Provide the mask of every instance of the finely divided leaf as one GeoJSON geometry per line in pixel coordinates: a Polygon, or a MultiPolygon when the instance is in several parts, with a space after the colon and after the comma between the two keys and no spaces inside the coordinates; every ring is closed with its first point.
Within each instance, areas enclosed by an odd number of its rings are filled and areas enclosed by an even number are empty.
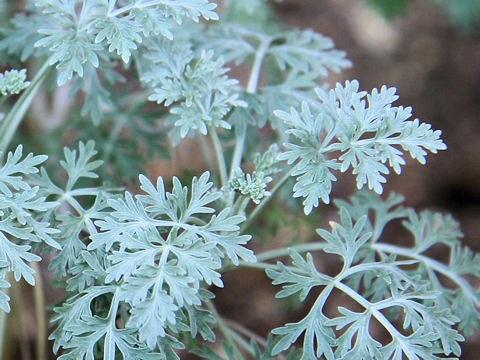
{"type": "Polygon", "coordinates": [[[357,186],[360,190],[364,185],[380,194],[383,190],[382,184],[386,181],[385,175],[390,172],[389,167],[397,173],[401,173],[401,166],[405,164],[404,152],[409,152],[412,158],[424,163],[427,150],[433,153],[447,148],[440,138],[441,131],[431,129],[430,125],[422,123],[417,119],[411,121],[411,108],[396,107],[391,104],[399,97],[395,93],[395,89],[383,86],[379,92],[376,88],[369,94],[358,90],[359,86],[357,81],[347,81],[345,85],[337,84],[336,88],[328,92],[317,87],[318,102],[312,107],[306,102],[302,103],[301,113],[292,108],[290,113],[278,110],[274,114],[283,121],[287,127],[286,133],[293,136],[285,145],[287,151],[280,155],[280,159],[287,160],[290,164],[295,163],[292,175],[297,177],[297,183],[294,189],[294,196],[304,197],[305,213],[310,213],[313,207],[319,206],[312,193],[328,204],[331,185],[335,178],[331,171],[339,169],[342,173],[351,168],[357,180],[357,186]]]}

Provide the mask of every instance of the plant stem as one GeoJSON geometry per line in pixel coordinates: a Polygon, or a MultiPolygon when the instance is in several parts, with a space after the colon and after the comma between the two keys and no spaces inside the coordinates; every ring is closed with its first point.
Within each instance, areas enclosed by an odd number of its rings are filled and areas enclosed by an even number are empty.
{"type": "Polygon", "coordinates": [[[220,140],[216,131],[216,128],[213,126],[209,126],[209,132],[215,151],[218,165],[220,174],[220,178],[222,187],[227,185],[228,181],[227,175],[226,164],[220,140]]]}
{"type": "MultiPolygon", "coordinates": [[[[254,94],[257,90],[259,80],[263,61],[266,55],[272,39],[269,37],[262,38],[258,49],[256,52],[254,60],[247,85],[246,91],[251,94],[254,94]]],[[[229,180],[233,179],[235,170],[241,166],[241,162],[243,155],[247,131],[247,125],[243,126],[237,126],[236,131],[236,141],[230,169],[230,175],[229,180]]],[[[233,201],[233,193],[231,193],[229,201],[233,201]]]]}
{"type": "Polygon", "coordinates": [[[235,170],[241,166],[241,161],[243,153],[246,136],[246,126],[236,126],[235,130],[236,132],[236,140],[235,145],[230,171],[230,179],[233,179],[235,171],[235,170]]]}
{"type": "MultiPolygon", "coordinates": [[[[372,314],[375,318],[389,333],[394,341],[402,338],[403,336],[394,326],[387,318],[386,316],[374,307],[374,305],[354,290],[341,282],[336,280],[333,284],[337,289],[341,291],[359,304],[372,314]]],[[[403,351],[404,348],[401,341],[399,341],[403,351]]]]}
{"type": "Polygon", "coordinates": [[[5,311],[1,310],[0,311],[0,359],[3,359],[3,348],[5,337],[6,322],[7,318],[7,314],[5,311]]]}
{"type": "Polygon", "coordinates": [[[47,339],[47,324],[45,310],[45,302],[43,284],[40,267],[37,262],[31,262],[30,265],[35,271],[35,276],[34,297],[36,320],[37,326],[36,330],[37,330],[36,356],[37,360],[45,360],[47,339]]]}
{"type": "Polygon", "coordinates": [[[146,1],[145,3],[135,4],[128,5],[117,9],[108,13],[107,16],[111,17],[115,17],[121,15],[134,9],[140,9],[152,6],[160,5],[163,2],[156,0],[152,0],[150,1],[146,1]]]}
{"type": "Polygon", "coordinates": [[[211,152],[211,150],[205,136],[201,135],[203,134],[197,134],[196,138],[199,144],[200,150],[202,154],[202,156],[206,164],[209,169],[214,169],[214,163],[212,159],[211,152]]]}
{"type": "MultiPolygon", "coordinates": [[[[208,310],[213,314],[217,321],[220,332],[224,335],[225,339],[230,345],[234,346],[234,351],[235,351],[243,358],[241,355],[240,351],[235,345],[233,337],[237,337],[235,333],[231,330],[228,327],[225,323],[223,319],[218,312],[212,301],[206,301],[205,303],[207,307],[208,310]]],[[[238,344],[238,339],[237,342],[238,344]]]]}
{"type": "Polygon", "coordinates": [[[261,262],[289,255],[291,249],[300,253],[311,251],[323,250],[328,243],[322,242],[316,242],[314,243],[309,243],[301,244],[285,248],[276,249],[264,252],[256,255],[257,261],[261,262]]]}
{"type": "Polygon", "coordinates": [[[422,262],[428,267],[439,273],[440,273],[454,282],[463,290],[468,297],[475,305],[480,307],[480,298],[475,294],[475,290],[471,286],[466,280],[451,270],[444,264],[426,256],[416,253],[411,249],[388,244],[382,243],[375,243],[371,245],[374,250],[391,254],[395,254],[418,260],[418,261],[422,262]]]}
{"type": "Polygon", "coordinates": [[[236,202],[235,202],[233,214],[234,213],[238,215],[242,215],[250,202],[250,198],[249,197],[245,197],[241,196],[243,197],[238,198],[236,202]]]}
{"type": "Polygon", "coordinates": [[[260,78],[261,70],[263,61],[267,53],[269,47],[272,40],[270,37],[265,36],[261,40],[259,47],[255,55],[254,61],[247,86],[246,91],[252,94],[256,92],[258,86],[258,82],[260,78]]]}
{"type": "Polygon", "coordinates": [[[227,327],[223,320],[219,314],[216,308],[211,301],[206,301],[205,304],[209,311],[211,311],[214,316],[217,320],[218,324],[218,326],[223,335],[224,335],[227,342],[232,343],[233,341],[231,337],[231,335],[227,328],[227,327]]]}
{"type": "Polygon", "coordinates": [[[256,208],[251,212],[247,218],[247,220],[242,224],[240,232],[244,232],[249,226],[255,218],[263,209],[276,192],[278,191],[289,178],[293,169],[292,167],[283,177],[282,177],[274,187],[271,192],[270,196],[264,198],[256,208]]]}
{"type": "MultiPolygon", "coordinates": [[[[239,261],[238,267],[244,267],[256,269],[265,270],[269,269],[278,270],[278,269],[277,265],[269,263],[259,262],[253,262],[239,261]]],[[[228,267],[225,267],[221,270],[223,271],[228,267]]]]}
{"type": "MultiPolygon", "coordinates": [[[[254,352],[249,343],[245,340],[236,332],[233,329],[227,328],[227,331],[230,332],[234,342],[235,342],[249,354],[254,356],[254,352]]],[[[244,358],[241,354],[239,349],[235,346],[235,351],[236,349],[242,360],[244,358]]]]}
{"type": "Polygon", "coordinates": [[[225,322],[230,328],[247,337],[253,339],[258,343],[265,348],[267,347],[267,342],[264,338],[257,334],[252,331],[241,324],[235,321],[227,319],[224,319],[225,322]]]}
{"type": "Polygon", "coordinates": [[[109,324],[110,329],[107,331],[104,342],[103,357],[105,359],[114,359],[115,357],[116,346],[114,341],[111,341],[110,337],[112,336],[111,333],[115,332],[116,326],[117,313],[119,308],[120,300],[119,294],[120,292],[118,287],[114,292],[109,311],[107,316],[109,324]]]}
{"type": "Polygon", "coordinates": [[[105,172],[110,158],[114,148],[114,145],[120,135],[122,129],[126,124],[129,118],[120,114],[119,118],[115,122],[113,129],[110,132],[109,136],[105,145],[103,158],[104,164],[103,168],[105,172]]]}
{"type": "Polygon", "coordinates": [[[30,85],[21,95],[9,112],[2,121],[0,128],[0,149],[3,157],[6,152],[15,133],[19,125],[24,117],[43,81],[48,73],[50,67],[47,62],[45,62],[33,79],[30,85]]]}
{"type": "MultiPolygon", "coordinates": [[[[3,359],[3,347],[5,339],[5,333],[7,322],[7,312],[4,312],[6,311],[0,309],[0,359],[3,359]]],[[[12,272],[7,272],[5,280],[12,284],[12,272]]],[[[8,295],[10,287],[6,288],[1,290],[0,291],[3,291],[8,295]]]]}

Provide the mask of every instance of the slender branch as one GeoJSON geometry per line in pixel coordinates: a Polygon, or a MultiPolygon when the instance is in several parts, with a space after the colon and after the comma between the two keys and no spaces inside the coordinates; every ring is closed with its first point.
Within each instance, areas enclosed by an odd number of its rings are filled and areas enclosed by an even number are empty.
{"type": "MultiPolygon", "coordinates": [[[[231,334],[233,341],[239,345],[242,348],[250,355],[254,355],[254,352],[249,343],[241,337],[241,335],[237,333],[237,332],[230,328],[227,328],[227,331],[231,334]]],[[[235,351],[236,349],[238,356],[243,360],[244,358],[239,349],[235,345],[234,350],[235,351]]]]}
{"type": "MultiPolygon", "coordinates": [[[[246,132],[247,125],[235,125],[235,144],[234,151],[232,159],[229,177],[230,182],[234,178],[235,174],[235,170],[241,166],[241,161],[243,156],[244,146],[246,138],[246,132]]],[[[235,198],[235,191],[233,190],[229,192],[227,200],[229,206],[232,206],[235,198]]]]}
{"type": "Polygon", "coordinates": [[[103,158],[104,164],[103,168],[105,172],[110,158],[114,148],[114,145],[120,135],[122,129],[126,124],[128,120],[127,116],[120,115],[118,120],[116,121],[112,130],[111,130],[105,145],[103,158]]]}
{"type": "MultiPolygon", "coordinates": [[[[252,331],[241,324],[235,321],[227,319],[224,319],[225,323],[232,329],[241,334],[249,338],[253,339],[264,348],[266,349],[268,346],[267,342],[264,337],[261,336],[252,331]]],[[[277,355],[276,359],[281,360],[285,360],[285,357],[283,355],[279,354],[280,355],[277,355]]]]}
{"type": "MultiPolygon", "coordinates": [[[[3,354],[5,339],[6,333],[7,317],[8,313],[0,309],[0,359],[4,359],[3,354]]],[[[4,279],[10,283],[12,283],[12,279],[13,277],[11,272],[6,273],[6,279],[4,279]]],[[[0,290],[4,292],[8,295],[10,287],[7,287],[7,288],[0,290]]]]}
{"type": "Polygon", "coordinates": [[[285,248],[276,249],[264,252],[256,255],[258,262],[266,261],[277,258],[289,255],[290,249],[300,253],[304,253],[309,251],[313,251],[322,250],[326,247],[327,243],[323,242],[317,242],[313,243],[309,243],[301,244],[285,248]]]}
{"type": "Polygon", "coordinates": [[[251,212],[242,226],[240,232],[244,232],[250,225],[252,222],[256,217],[263,209],[267,204],[273,196],[284,184],[289,178],[293,169],[292,167],[283,177],[282,177],[274,187],[271,192],[270,196],[264,198],[256,208],[251,212]]]}
{"type": "MultiPolygon", "coordinates": [[[[269,269],[278,270],[278,266],[274,264],[261,262],[253,262],[239,261],[239,262],[238,266],[243,267],[253,268],[256,269],[265,270],[269,269]]],[[[222,269],[222,273],[226,268],[230,268],[233,264],[231,265],[225,265],[222,269]]]]}
{"type": "MultiPolygon", "coordinates": [[[[395,327],[386,317],[385,315],[375,308],[373,304],[366,299],[348,286],[337,280],[333,284],[334,286],[359,304],[372,314],[375,318],[390,334],[393,340],[391,341],[395,341],[403,337],[403,336],[395,327]]],[[[399,341],[403,350],[404,350],[403,343],[399,341]]]]}
{"type": "Polygon", "coordinates": [[[5,334],[7,318],[7,314],[5,311],[1,310],[0,311],[0,359],[3,359],[3,347],[5,340],[5,334]]]}
{"type": "Polygon", "coordinates": [[[243,214],[246,208],[250,202],[250,198],[249,197],[245,197],[239,201],[238,207],[236,211],[234,212],[237,214],[243,214]]]}
{"type": "Polygon", "coordinates": [[[198,141],[202,155],[203,158],[206,164],[209,169],[213,169],[214,167],[214,162],[211,155],[211,150],[207,141],[206,137],[201,134],[199,134],[194,138],[198,141]]]}
{"type": "Polygon", "coordinates": [[[104,359],[110,359],[115,358],[115,350],[116,346],[114,341],[107,341],[116,328],[116,324],[117,314],[120,302],[120,298],[119,294],[120,292],[118,287],[114,292],[110,307],[107,317],[110,329],[107,332],[104,343],[105,343],[104,350],[103,348],[104,359]]]}
{"type": "Polygon", "coordinates": [[[270,37],[265,36],[261,40],[259,48],[256,52],[254,61],[247,86],[246,91],[249,93],[255,93],[257,89],[260,77],[262,65],[264,59],[267,53],[272,40],[270,37]]]}
{"type": "Polygon", "coordinates": [[[213,126],[209,126],[209,132],[215,151],[218,165],[220,174],[221,183],[222,187],[227,185],[228,183],[227,173],[226,168],[226,164],[220,140],[216,131],[216,128],[213,126]]]}
{"type": "MultiPolygon", "coordinates": [[[[208,310],[213,314],[217,321],[217,323],[221,333],[224,335],[226,341],[233,346],[235,351],[242,357],[239,349],[235,345],[235,341],[241,345],[243,347],[241,343],[238,339],[239,336],[233,331],[229,329],[224,320],[220,315],[217,310],[212,301],[206,301],[205,303],[208,310]],[[235,336],[235,340],[234,339],[235,336]]],[[[244,339],[239,339],[242,340],[244,339]]]]}
{"type": "Polygon", "coordinates": [[[261,336],[252,331],[241,324],[233,320],[228,319],[224,319],[224,321],[230,328],[247,337],[253,339],[258,343],[265,348],[267,347],[267,341],[261,336]]]}
{"type": "Polygon", "coordinates": [[[47,323],[45,311],[46,306],[45,302],[43,285],[42,276],[39,264],[36,262],[31,262],[30,265],[35,271],[35,276],[34,297],[36,320],[37,325],[36,330],[37,330],[36,349],[37,354],[36,355],[37,360],[46,360],[47,329],[47,323]]]}
{"type": "Polygon", "coordinates": [[[9,112],[2,121],[0,128],[0,151],[2,151],[2,157],[5,154],[18,127],[25,115],[42,83],[48,73],[50,67],[46,61],[36,74],[29,87],[26,88],[9,112]]]}
{"type": "MultiPolygon", "coordinates": [[[[248,93],[253,94],[257,91],[258,84],[260,77],[263,61],[266,55],[271,42],[271,37],[263,37],[257,50],[255,56],[248,82],[246,90],[248,93]]],[[[235,170],[241,166],[241,162],[243,155],[246,137],[247,125],[239,127],[239,126],[236,127],[236,141],[230,169],[230,175],[229,180],[233,179],[235,170]]],[[[230,193],[230,201],[233,201],[234,193],[230,193]]]]}
{"type": "Polygon", "coordinates": [[[112,17],[116,17],[130,11],[134,9],[140,9],[152,6],[159,5],[161,2],[157,0],[152,0],[150,1],[146,1],[145,3],[135,4],[128,5],[117,9],[108,13],[107,16],[112,17]]]}
{"type": "Polygon", "coordinates": [[[245,197],[244,195],[240,195],[230,207],[231,207],[231,209],[230,213],[233,214],[239,214],[239,209],[241,205],[242,202],[244,201],[245,197]]]}
{"type": "Polygon", "coordinates": [[[383,243],[375,243],[371,245],[374,250],[385,252],[391,254],[395,254],[412,258],[424,263],[433,270],[447,277],[461,287],[465,293],[475,305],[480,307],[480,300],[471,286],[465,279],[450,270],[445,264],[423,255],[413,252],[411,249],[383,243]]]}
{"type": "Polygon", "coordinates": [[[246,136],[246,126],[236,126],[235,128],[236,140],[235,145],[230,171],[230,179],[233,179],[235,170],[241,166],[241,161],[243,153],[246,136]]]}
{"type": "Polygon", "coordinates": [[[205,303],[207,308],[214,316],[217,320],[218,326],[222,334],[224,335],[227,342],[232,343],[233,341],[230,332],[228,332],[227,327],[223,319],[218,312],[216,308],[211,301],[206,301],[205,303]]]}

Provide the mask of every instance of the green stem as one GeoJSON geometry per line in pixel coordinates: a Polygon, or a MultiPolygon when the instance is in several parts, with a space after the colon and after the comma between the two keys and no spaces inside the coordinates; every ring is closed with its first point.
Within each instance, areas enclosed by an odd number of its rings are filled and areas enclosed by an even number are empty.
{"type": "Polygon", "coordinates": [[[254,61],[247,85],[246,91],[252,94],[256,92],[261,72],[262,64],[272,40],[270,37],[265,36],[261,40],[260,45],[255,55],[254,61]]]}
{"type": "Polygon", "coordinates": [[[35,305],[35,310],[37,326],[37,339],[36,348],[37,352],[36,356],[37,360],[46,360],[47,329],[47,324],[45,310],[46,307],[45,302],[43,284],[39,263],[35,262],[31,262],[30,265],[35,271],[34,301],[35,305]]]}
{"type": "MultiPolygon", "coordinates": [[[[225,319],[225,323],[226,322],[230,328],[238,333],[243,335],[248,338],[253,339],[260,345],[266,350],[268,346],[267,340],[261,336],[255,333],[241,324],[235,321],[231,320],[225,319]]],[[[250,352],[251,348],[251,345],[242,339],[246,345],[248,345],[247,351],[252,355],[255,353],[250,352]]],[[[274,358],[280,360],[285,360],[285,358],[281,353],[274,358]]]]}
{"type": "Polygon", "coordinates": [[[236,126],[236,140],[232,161],[230,172],[230,179],[234,178],[234,173],[237,168],[241,167],[241,161],[243,153],[246,136],[246,126],[241,126],[243,127],[236,126]]]}
{"type": "Polygon", "coordinates": [[[253,339],[259,344],[265,348],[267,347],[267,341],[261,336],[255,333],[241,324],[237,322],[232,320],[224,319],[225,323],[228,324],[229,327],[234,330],[240,334],[242,334],[248,338],[253,339]]]}
{"type": "Polygon", "coordinates": [[[128,117],[126,116],[120,115],[118,120],[116,121],[114,126],[110,133],[106,143],[103,158],[104,164],[103,168],[105,172],[110,158],[114,148],[114,145],[118,138],[120,134],[122,129],[128,121],[128,117]]]}
{"type": "Polygon", "coordinates": [[[243,213],[250,202],[250,198],[246,197],[248,198],[243,199],[243,200],[240,205],[239,207],[238,214],[242,214],[243,213]]]}
{"type": "MultiPolygon", "coordinates": [[[[253,262],[239,261],[238,267],[244,267],[262,270],[272,269],[274,270],[278,270],[278,266],[275,264],[260,262],[253,262]]],[[[228,264],[222,268],[222,272],[226,271],[226,269],[233,267],[233,264],[228,264]]]]}
{"type": "Polygon", "coordinates": [[[209,132],[214,148],[216,155],[218,165],[220,174],[221,183],[222,187],[227,185],[228,183],[226,164],[220,140],[216,131],[216,128],[213,126],[209,126],[209,132]]]}
{"type": "MultiPolygon", "coordinates": [[[[374,305],[354,290],[348,286],[337,280],[333,284],[334,286],[355,301],[363,307],[372,314],[375,318],[390,334],[394,342],[402,338],[402,336],[400,333],[385,315],[375,308],[374,305]]],[[[403,345],[401,341],[398,342],[401,344],[402,349],[403,351],[403,345]]]]}
{"type": "MultiPolygon", "coordinates": [[[[238,126],[238,124],[235,128],[235,132],[236,138],[234,151],[232,159],[229,177],[231,181],[234,177],[236,169],[241,167],[241,161],[243,156],[244,146],[246,138],[246,132],[247,125],[238,126]]],[[[228,201],[231,207],[235,197],[235,191],[230,191],[228,201]]]]}
{"type": "Polygon", "coordinates": [[[235,340],[238,344],[239,343],[238,339],[233,339],[239,336],[233,331],[228,328],[223,319],[218,312],[216,308],[211,301],[206,301],[205,303],[207,308],[213,315],[216,318],[218,326],[220,330],[220,331],[224,336],[227,343],[233,346],[234,346],[234,351],[242,358],[240,351],[235,345],[235,340]]]}
{"type": "Polygon", "coordinates": [[[134,9],[140,9],[152,6],[161,5],[162,2],[157,0],[152,0],[150,1],[146,1],[145,3],[135,4],[130,5],[122,7],[108,13],[107,16],[112,17],[116,17],[130,11],[134,9]]]}
{"type": "Polygon", "coordinates": [[[204,160],[206,164],[209,169],[213,169],[214,167],[214,163],[212,159],[211,152],[211,150],[205,136],[198,134],[196,138],[199,144],[201,153],[204,160]]]}
{"type": "Polygon", "coordinates": [[[242,195],[240,195],[231,206],[231,210],[230,213],[233,214],[239,214],[239,212],[238,211],[241,205],[242,200],[243,202],[244,196],[242,195]]]}
{"type": "Polygon", "coordinates": [[[304,253],[310,251],[315,251],[322,250],[326,247],[327,243],[323,242],[316,242],[314,243],[309,243],[301,244],[285,248],[276,249],[264,252],[256,255],[257,261],[262,262],[281,257],[288,256],[291,250],[293,250],[300,253],[304,253]]]}
{"type": "Polygon", "coordinates": [[[453,272],[444,264],[426,256],[416,253],[411,249],[383,243],[375,243],[371,245],[373,249],[380,252],[385,252],[391,254],[395,254],[418,260],[418,261],[422,262],[428,267],[450,279],[458,285],[476,306],[480,307],[480,300],[468,282],[464,278],[453,272]]]}
{"type": "MultiPolygon", "coordinates": [[[[232,329],[231,328],[227,328],[228,333],[229,332],[232,337],[233,341],[239,345],[242,348],[250,355],[254,355],[254,352],[251,347],[249,343],[245,340],[236,332],[232,329]]],[[[234,350],[237,351],[237,356],[241,357],[240,358],[240,359],[244,359],[239,349],[235,346],[234,350]]]]}
{"type": "MultiPolygon", "coordinates": [[[[257,90],[258,84],[260,77],[263,61],[266,55],[271,42],[271,37],[265,37],[261,39],[261,41],[258,50],[256,51],[254,60],[247,85],[246,91],[251,94],[254,94],[257,90]]],[[[237,136],[230,171],[230,179],[232,179],[234,175],[235,170],[241,166],[241,162],[243,155],[246,137],[246,125],[241,130],[237,130],[237,136]]],[[[233,195],[230,197],[233,202],[233,195]]]]}
{"type": "Polygon", "coordinates": [[[224,335],[227,342],[232,343],[232,339],[223,320],[219,314],[216,308],[211,301],[206,301],[205,303],[207,308],[214,316],[217,320],[218,326],[223,335],[224,335]]]}
{"type": "MultiPolygon", "coordinates": [[[[4,312],[6,311],[0,309],[0,359],[3,359],[3,347],[5,340],[7,320],[7,312],[4,312]]],[[[6,274],[6,278],[5,280],[11,284],[12,282],[12,274],[13,273],[9,272],[6,274]]],[[[0,290],[0,291],[4,291],[7,296],[9,292],[10,287],[0,290]]]]}
{"type": "Polygon", "coordinates": [[[5,339],[5,334],[7,318],[7,314],[5,311],[1,310],[0,311],[0,359],[3,359],[3,347],[5,339]]]}
{"type": "Polygon", "coordinates": [[[241,228],[240,232],[244,232],[250,225],[253,221],[268,203],[273,196],[284,184],[289,178],[293,169],[292,167],[282,178],[281,178],[272,190],[270,196],[264,198],[260,203],[249,215],[246,220],[241,227],[241,228]]]}
{"type": "Polygon", "coordinates": [[[111,303],[108,315],[107,316],[109,324],[109,328],[105,336],[103,354],[104,354],[103,359],[115,359],[115,354],[116,346],[114,341],[111,341],[110,337],[111,337],[116,328],[116,321],[118,309],[120,303],[120,299],[119,294],[120,292],[118,287],[114,293],[111,303]]]}
{"type": "Polygon", "coordinates": [[[7,151],[11,141],[18,127],[25,115],[42,83],[48,73],[50,67],[46,61],[43,66],[39,70],[32,81],[30,85],[22,94],[3,120],[0,126],[0,151],[2,151],[2,157],[5,153],[7,151]]]}

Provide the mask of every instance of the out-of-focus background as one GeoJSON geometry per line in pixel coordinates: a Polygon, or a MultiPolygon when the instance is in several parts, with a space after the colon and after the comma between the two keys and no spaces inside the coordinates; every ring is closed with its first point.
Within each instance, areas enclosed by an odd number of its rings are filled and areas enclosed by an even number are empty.
{"type": "MultiPolygon", "coordinates": [[[[337,48],[346,50],[354,66],[341,74],[332,76],[329,80],[333,86],[335,82],[357,78],[365,91],[384,84],[397,87],[400,98],[397,103],[413,107],[415,116],[443,131],[443,138],[449,149],[428,157],[427,166],[422,166],[413,161],[409,162],[400,176],[391,175],[384,192],[394,191],[406,196],[405,204],[419,210],[427,208],[450,213],[461,223],[466,243],[475,251],[480,252],[480,20],[480,0],[285,0],[272,4],[278,17],[291,27],[310,28],[334,39],[337,48]]],[[[273,296],[277,290],[260,270],[243,270],[225,274],[225,289],[216,291],[218,308],[221,314],[265,337],[272,328],[299,318],[304,311],[295,305],[276,301],[273,296]]],[[[5,359],[33,360],[35,335],[33,308],[28,287],[16,287],[13,295],[16,304],[10,317],[5,359]]],[[[308,224],[289,224],[289,218],[282,220],[282,225],[276,222],[276,210],[273,206],[265,216],[272,222],[264,224],[263,234],[271,233],[265,247],[277,247],[296,236],[309,240],[315,236],[308,224]]],[[[168,177],[167,170],[175,170],[191,166],[188,147],[173,156],[177,166],[165,166],[165,161],[152,165],[151,171],[168,177]]],[[[480,349],[480,331],[463,343],[462,360],[477,360],[480,349]]],[[[345,177],[335,185],[332,197],[347,198],[355,188],[352,177],[345,177]]],[[[48,285],[49,279],[45,274],[47,300],[51,303],[60,299],[62,295],[48,285]]],[[[319,220],[322,226],[333,214],[333,208],[325,207],[319,220]]]]}

